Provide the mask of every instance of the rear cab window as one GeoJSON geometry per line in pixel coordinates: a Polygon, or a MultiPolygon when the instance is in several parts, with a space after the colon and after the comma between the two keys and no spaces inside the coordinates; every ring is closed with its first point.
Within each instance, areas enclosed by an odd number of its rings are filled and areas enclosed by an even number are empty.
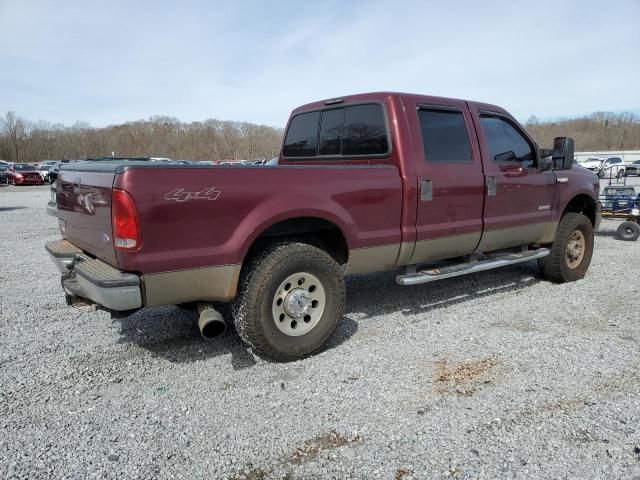
{"type": "Polygon", "coordinates": [[[282,152],[283,157],[289,159],[338,159],[379,156],[387,156],[390,152],[390,143],[383,105],[376,103],[350,105],[297,114],[291,120],[286,134],[282,152]]]}

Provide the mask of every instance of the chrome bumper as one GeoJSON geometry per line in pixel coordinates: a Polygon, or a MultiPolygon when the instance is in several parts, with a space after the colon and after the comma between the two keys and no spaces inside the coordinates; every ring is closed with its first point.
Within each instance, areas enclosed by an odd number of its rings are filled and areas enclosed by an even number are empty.
{"type": "Polygon", "coordinates": [[[46,243],[46,249],[62,274],[62,285],[67,295],[77,297],[90,303],[96,304],[109,310],[122,311],[138,309],[142,307],[142,296],[140,278],[134,274],[123,272],[108,264],[98,259],[91,258],[70,242],[65,239],[46,243]]]}

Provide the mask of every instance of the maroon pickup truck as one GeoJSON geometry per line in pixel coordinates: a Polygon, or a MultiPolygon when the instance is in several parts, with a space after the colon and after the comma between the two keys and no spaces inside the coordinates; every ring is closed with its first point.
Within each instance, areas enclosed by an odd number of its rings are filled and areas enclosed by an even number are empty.
{"type": "Polygon", "coordinates": [[[345,302],[344,275],[398,269],[397,283],[413,285],[537,259],[543,276],[557,283],[583,278],[592,258],[594,229],[600,220],[597,176],[573,163],[573,140],[557,137],[552,149],[541,149],[511,115],[492,104],[399,93],[371,93],[315,102],[292,111],[277,166],[209,166],[153,164],[136,161],[79,163],[62,167],[57,186],[57,210],[62,238],[45,246],[62,273],[62,282],[69,304],[85,303],[123,315],[146,306],[193,303],[198,305],[202,335],[214,336],[225,330],[225,322],[212,302],[229,302],[238,334],[259,353],[278,360],[298,358],[321,348],[342,316],[345,302]]]}

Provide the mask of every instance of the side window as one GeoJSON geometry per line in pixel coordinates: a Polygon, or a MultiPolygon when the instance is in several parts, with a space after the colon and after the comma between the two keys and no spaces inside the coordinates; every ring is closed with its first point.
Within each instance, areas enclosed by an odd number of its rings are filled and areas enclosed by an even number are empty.
{"type": "Polygon", "coordinates": [[[479,118],[485,135],[490,157],[495,161],[518,161],[525,167],[536,167],[536,156],[533,147],[527,140],[513,125],[503,118],[483,115],[479,118]]]}
{"type": "Polygon", "coordinates": [[[284,144],[283,149],[283,155],[286,157],[307,157],[316,156],[318,139],[318,128],[320,112],[311,112],[297,115],[291,120],[284,144]]]}
{"type": "Polygon", "coordinates": [[[422,109],[418,113],[421,128],[425,158],[427,162],[456,163],[472,162],[471,149],[463,112],[454,110],[422,109]]]}
{"type": "Polygon", "coordinates": [[[342,147],[342,137],[345,112],[345,108],[338,108],[340,109],[327,110],[323,111],[321,117],[320,136],[319,155],[340,155],[342,147]]]}
{"type": "Polygon", "coordinates": [[[388,143],[384,118],[382,107],[376,104],[367,104],[350,106],[346,108],[344,122],[344,134],[342,142],[342,155],[367,155],[384,154],[388,152],[388,143]]]}

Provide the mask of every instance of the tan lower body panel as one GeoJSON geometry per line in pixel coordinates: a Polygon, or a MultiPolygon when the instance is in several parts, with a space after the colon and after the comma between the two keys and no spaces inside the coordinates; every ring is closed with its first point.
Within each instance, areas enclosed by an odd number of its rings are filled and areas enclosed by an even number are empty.
{"type": "Polygon", "coordinates": [[[145,306],[168,305],[196,301],[227,301],[235,297],[241,265],[224,265],[219,266],[169,272],[146,274],[141,277],[145,288],[145,306]]]}
{"type": "Polygon", "coordinates": [[[362,248],[349,251],[349,259],[346,274],[357,274],[368,273],[387,270],[395,268],[400,248],[400,244],[391,244],[381,246],[362,248]]]}
{"type": "Polygon", "coordinates": [[[415,264],[445,259],[458,257],[472,253],[475,249],[482,235],[479,231],[474,233],[417,241],[410,263],[415,264]]]}
{"type": "Polygon", "coordinates": [[[503,229],[486,231],[482,234],[482,239],[477,249],[478,252],[488,252],[495,250],[523,245],[539,243],[542,244],[553,242],[557,225],[557,222],[542,222],[503,229]]]}

